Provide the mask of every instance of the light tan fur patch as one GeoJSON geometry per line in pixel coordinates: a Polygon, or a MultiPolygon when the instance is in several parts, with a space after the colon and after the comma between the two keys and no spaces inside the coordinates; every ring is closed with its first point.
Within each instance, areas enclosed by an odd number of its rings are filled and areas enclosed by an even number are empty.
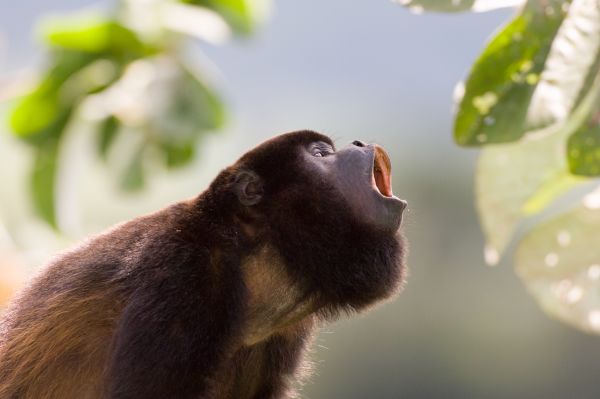
{"type": "Polygon", "coordinates": [[[286,271],[285,266],[281,257],[276,250],[269,246],[263,246],[257,254],[250,257],[241,265],[249,296],[246,333],[243,340],[245,345],[253,345],[267,338],[274,333],[280,332],[305,318],[315,311],[314,307],[310,300],[304,299],[302,293],[286,271]]]}

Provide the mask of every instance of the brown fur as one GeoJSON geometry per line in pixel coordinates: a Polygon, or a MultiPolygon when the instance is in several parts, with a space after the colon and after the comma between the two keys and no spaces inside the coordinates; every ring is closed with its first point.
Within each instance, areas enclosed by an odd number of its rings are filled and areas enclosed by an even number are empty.
{"type": "MultiPolygon", "coordinates": [[[[79,291],[57,292],[46,296],[42,303],[30,303],[15,301],[21,305],[9,311],[8,320],[13,326],[0,343],[0,357],[2,361],[0,398],[8,398],[38,399],[45,398],[99,398],[104,368],[97,365],[105,364],[109,354],[113,331],[123,306],[122,301],[116,293],[110,294],[111,288],[100,286],[83,296],[79,291]]],[[[22,298],[30,298],[29,294],[41,290],[45,282],[41,277],[28,290],[23,293],[22,298]]]]}
{"type": "Polygon", "coordinates": [[[282,259],[275,249],[269,246],[264,246],[256,255],[249,258],[242,265],[249,294],[247,323],[243,340],[245,346],[251,346],[264,340],[273,334],[285,331],[290,332],[289,327],[298,322],[317,310],[316,305],[304,298],[287,272],[282,259]]]}
{"type": "MultiPolygon", "coordinates": [[[[343,311],[361,310],[398,292],[402,278],[403,242],[399,233],[364,222],[347,201],[355,192],[340,192],[331,181],[339,178],[310,155],[309,147],[316,142],[332,145],[328,137],[309,131],[284,134],[250,151],[235,164],[222,172],[202,195],[118,226],[57,258],[15,299],[0,323],[0,398],[5,399],[210,399],[272,399],[293,397],[294,387],[306,372],[305,353],[318,323],[343,311]]],[[[370,154],[362,148],[349,148],[356,159],[370,154]]]]}

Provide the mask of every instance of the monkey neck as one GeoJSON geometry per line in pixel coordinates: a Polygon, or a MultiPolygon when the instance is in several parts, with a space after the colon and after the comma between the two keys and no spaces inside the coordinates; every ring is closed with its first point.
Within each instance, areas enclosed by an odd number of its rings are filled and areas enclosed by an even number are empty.
{"type": "Polygon", "coordinates": [[[317,311],[314,301],[302,293],[287,272],[283,261],[275,249],[269,245],[265,245],[257,250],[253,255],[247,257],[241,265],[248,296],[246,316],[246,333],[243,339],[244,345],[249,346],[262,341],[273,335],[287,330],[297,324],[299,325],[317,311]]]}
{"type": "Polygon", "coordinates": [[[211,241],[206,243],[211,250],[212,265],[217,268],[224,257],[239,259],[240,268],[246,288],[245,324],[244,335],[241,339],[244,346],[251,346],[263,341],[274,335],[304,325],[323,307],[314,295],[307,295],[306,291],[290,273],[289,268],[276,248],[272,244],[267,220],[251,207],[240,207],[236,199],[226,193],[209,188],[193,202],[197,217],[192,223],[203,228],[202,236],[211,241]]]}
{"type": "Polygon", "coordinates": [[[208,190],[191,202],[192,216],[186,220],[189,226],[186,230],[193,231],[191,239],[197,240],[199,244],[211,249],[211,267],[215,273],[219,273],[218,269],[226,257],[230,259],[239,259],[240,269],[246,288],[245,325],[242,345],[251,346],[267,339],[271,336],[299,325],[317,311],[315,301],[303,292],[289,274],[288,269],[278,251],[270,244],[265,244],[264,220],[257,214],[246,208],[240,209],[235,203],[229,202],[228,197],[208,190]]]}

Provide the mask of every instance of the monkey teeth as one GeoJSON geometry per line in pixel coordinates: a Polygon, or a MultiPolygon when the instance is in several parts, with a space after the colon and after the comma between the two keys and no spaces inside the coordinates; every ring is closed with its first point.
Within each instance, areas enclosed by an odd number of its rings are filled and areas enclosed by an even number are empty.
{"type": "Polygon", "coordinates": [[[372,179],[374,188],[382,195],[386,197],[392,197],[393,195],[391,184],[391,163],[389,157],[382,147],[375,145],[375,153],[372,179]]]}

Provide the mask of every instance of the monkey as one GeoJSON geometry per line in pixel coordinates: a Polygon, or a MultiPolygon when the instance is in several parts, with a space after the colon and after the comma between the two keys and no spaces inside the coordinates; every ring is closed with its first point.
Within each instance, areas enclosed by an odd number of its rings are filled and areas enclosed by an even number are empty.
{"type": "Polygon", "coordinates": [[[55,257],[14,299],[0,322],[0,398],[5,399],[277,399],[293,397],[307,366],[306,353],[319,326],[344,314],[359,312],[396,295],[404,285],[406,245],[400,222],[407,203],[392,193],[390,158],[381,146],[355,141],[338,151],[328,136],[309,130],[278,135],[246,153],[231,166],[221,171],[204,192],[192,198],[114,227],[55,257]]]}

